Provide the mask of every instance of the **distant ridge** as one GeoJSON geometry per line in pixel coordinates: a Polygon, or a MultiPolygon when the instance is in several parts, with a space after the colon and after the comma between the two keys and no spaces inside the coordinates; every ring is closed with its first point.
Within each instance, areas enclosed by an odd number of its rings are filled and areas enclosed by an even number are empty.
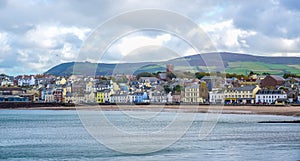
{"type": "Polygon", "coordinates": [[[285,57],[275,56],[277,57],[258,56],[247,54],[234,53],[226,52],[218,52],[213,53],[209,53],[199,54],[182,57],[177,58],[166,61],[158,62],[145,62],[135,63],[107,64],[103,63],[99,64],[86,62],[73,62],[63,63],[56,66],[52,68],[45,72],[45,74],[50,74],[60,76],[68,76],[73,74],[92,75],[103,75],[122,74],[136,74],[142,72],[150,72],[165,71],[165,64],[174,64],[176,70],[186,70],[188,65],[194,68],[199,71],[206,71],[207,69],[206,64],[204,60],[210,60],[219,54],[223,62],[226,72],[232,73],[243,74],[247,74],[247,72],[252,71],[260,73],[281,74],[288,72],[296,74],[300,74],[300,57],[285,57]],[[123,73],[122,69],[132,69],[133,73],[123,73]],[[74,65],[76,65],[77,69],[82,69],[82,74],[80,70],[76,72],[80,73],[74,73],[73,70],[74,65]],[[117,68],[119,73],[113,70],[117,68]],[[97,68],[97,71],[92,70],[97,68]]]}

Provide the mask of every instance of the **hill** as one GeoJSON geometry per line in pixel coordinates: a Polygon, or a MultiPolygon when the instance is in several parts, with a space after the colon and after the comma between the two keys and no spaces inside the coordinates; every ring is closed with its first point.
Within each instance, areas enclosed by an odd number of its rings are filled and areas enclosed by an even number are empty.
{"type": "Polygon", "coordinates": [[[226,72],[231,73],[242,74],[246,74],[252,71],[259,73],[281,74],[288,73],[300,74],[300,57],[276,57],[256,56],[248,54],[244,54],[224,52],[218,53],[210,53],[200,54],[182,57],[166,61],[158,62],[147,62],[133,63],[111,64],[100,63],[100,64],[85,62],[74,62],[64,63],[56,66],[52,68],[45,72],[45,74],[51,74],[61,76],[67,76],[72,74],[95,75],[101,75],[124,74],[137,74],[141,72],[152,72],[165,71],[165,64],[174,64],[175,70],[180,71],[207,71],[216,67],[217,66],[211,66],[207,67],[204,60],[213,61],[209,64],[220,64],[220,62],[215,60],[215,56],[220,56],[223,62],[221,62],[224,67],[226,72]],[[72,69],[76,69],[75,71],[72,69]]]}

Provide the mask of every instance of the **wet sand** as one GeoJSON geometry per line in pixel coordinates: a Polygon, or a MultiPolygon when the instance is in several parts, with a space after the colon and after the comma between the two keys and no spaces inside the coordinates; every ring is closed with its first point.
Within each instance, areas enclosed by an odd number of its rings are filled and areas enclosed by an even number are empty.
{"type": "Polygon", "coordinates": [[[300,106],[219,106],[199,105],[201,106],[195,105],[180,105],[176,106],[158,105],[103,105],[87,106],[79,105],[81,106],[69,107],[43,107],[21,108],[15,108],[13,109],[26,110],[92,110],[115,111],[123,110],[130,111],[156,111],[154,112],[160,111],[165,112],[163,111],[176,112],[194,112],[205,113],[209,112],[212,113],[235,114],[251,114],[274,115],[296,116],[300,117],[300,106]]]}

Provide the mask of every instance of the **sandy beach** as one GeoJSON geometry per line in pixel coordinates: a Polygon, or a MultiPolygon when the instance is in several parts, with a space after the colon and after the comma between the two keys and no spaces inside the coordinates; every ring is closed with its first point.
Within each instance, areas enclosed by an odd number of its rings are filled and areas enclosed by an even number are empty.
{"type": "Polygon", "coordinates": [[[93,110],[116,111],[120,110],[133,111],[156,111],[154,112],[160,111],[165,112],[163,111],[176,112],[194,112],[205,113],[209,112],[213,113],[234,114],[255,114],[272,115],[276,115],[295,116],[300,117],[300,106],[214,106],[204,105],[200,106],[196,105],[181,105],[177,106],[155,105],[103,105],[89,106],[79,105],[81,106],[69,107],[41,107],[19,108],[13,108],[20,110],[93,110]]]}

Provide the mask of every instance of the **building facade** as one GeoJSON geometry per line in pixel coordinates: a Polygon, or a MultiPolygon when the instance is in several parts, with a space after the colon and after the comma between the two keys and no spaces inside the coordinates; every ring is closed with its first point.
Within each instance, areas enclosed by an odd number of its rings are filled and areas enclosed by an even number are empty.
{"type": "Polygon", "coordinates": [[[192,84],[190,85],[185,87],[184,91],[184,95],[183,102],[186,103],[203,103],[203,99],[204,98],[200,97],[200,85],[198,84],[192,84]]]}
{"type": "Polygon", "coordinates": [[[265,89],[267,90],[259,90],[256,95],[255,101],[257,104],[261,103],[266,104],[270,104],[274,103],[275,105],[275,103],[278,99],[282,100],[283,99],[287,99],[287,95],[284,91],[280,90],[269,90],[265,89]]]}
{"type": "Polygon", "coordinates": [[[253,104],[255,101],[255,96],[258,91],[261,88],[258,86],[244,86],[240,87],[230,88],[225,89],[224,94],[225,94],[224,103],[227,104],[236,104],[234,103],[241,104],[253,104]]]}

